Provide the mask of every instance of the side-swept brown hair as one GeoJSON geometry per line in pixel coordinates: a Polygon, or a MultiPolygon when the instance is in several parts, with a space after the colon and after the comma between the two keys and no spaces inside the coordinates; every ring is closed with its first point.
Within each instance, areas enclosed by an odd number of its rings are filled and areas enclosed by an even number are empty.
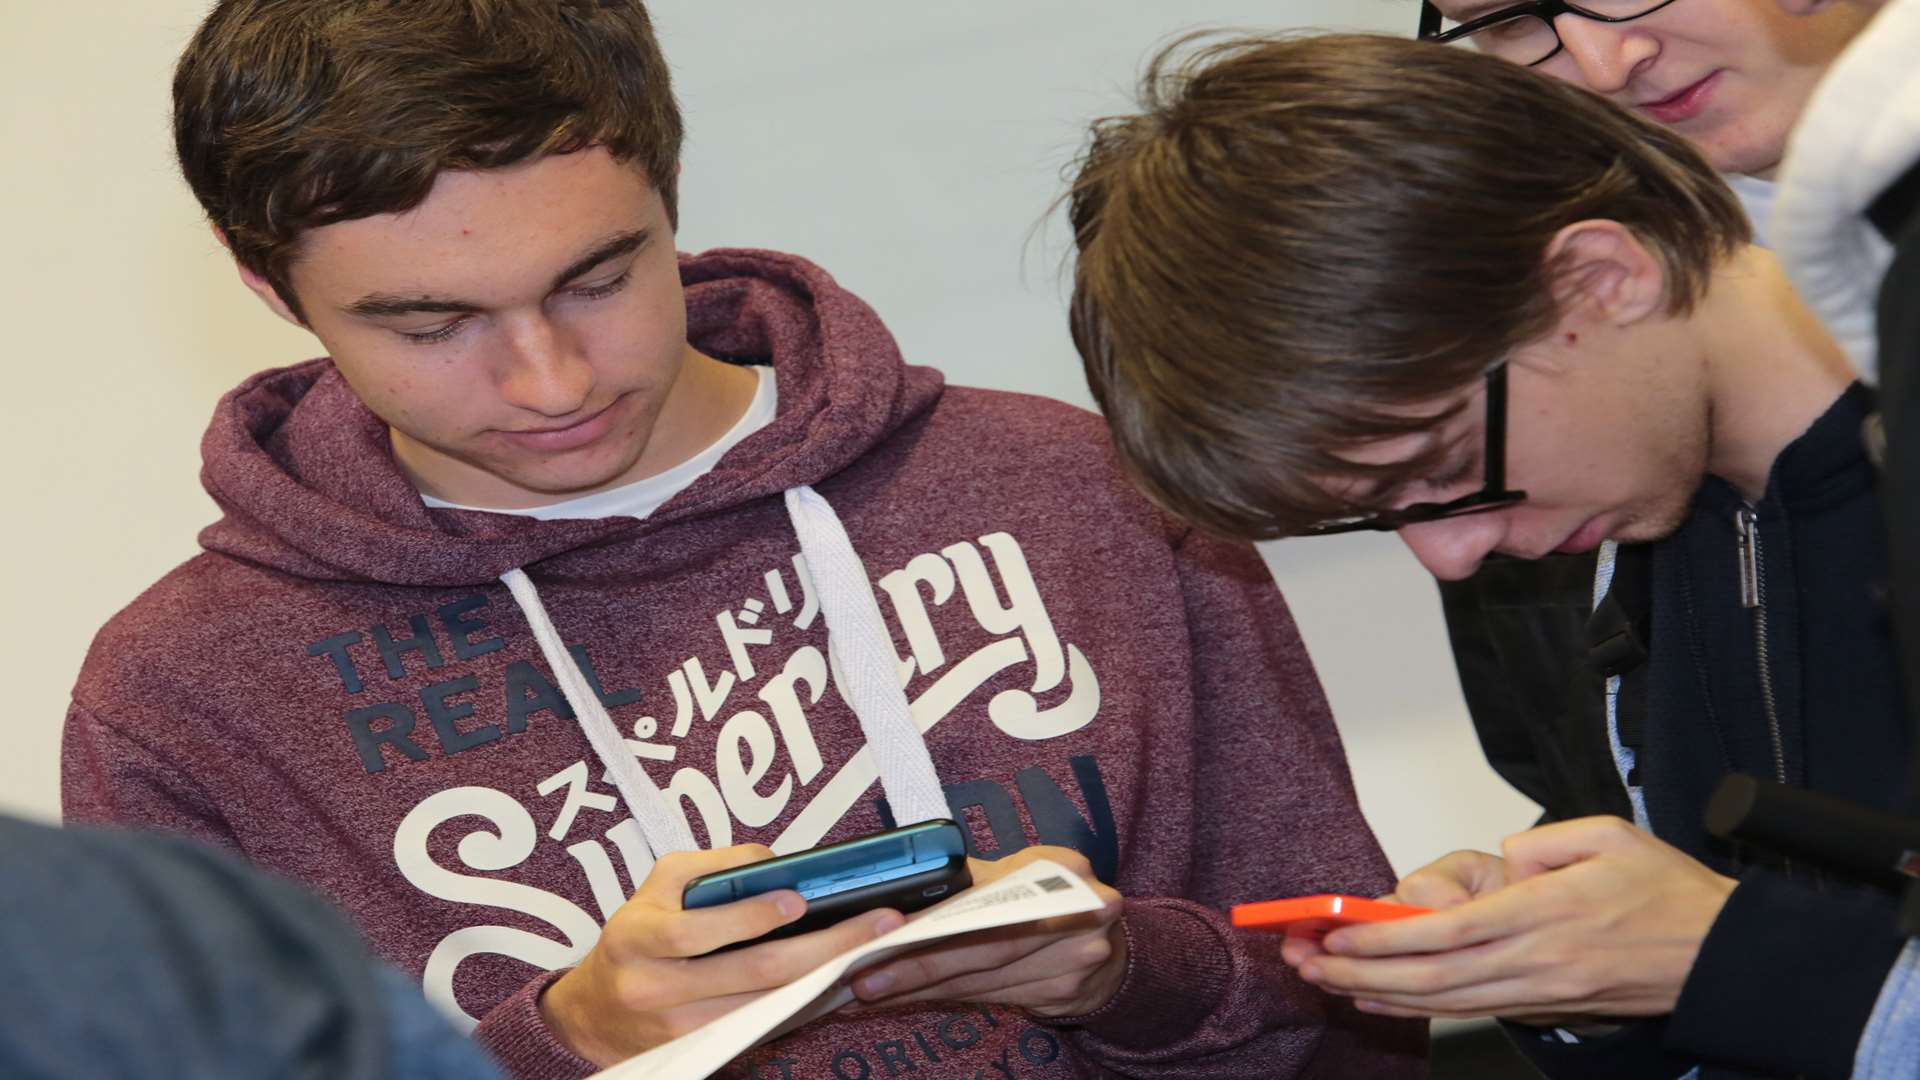
{"type": "Polygon", "coordinates": [[[1565,225],[1600,218],[1626,225],[1663,266],[1670,314],[1685,315],[1704,293],[1715,266],[1751,239],[1744,213],[1717,175],[1684,140],[1585,91],[1464,49],[1373,35],[1228,38],[1202,35],[1176,41],[1153,59],[1140,88],[1140,114],[1098,120],[1067,198],[1078,251],[1070,323],[1093,393],[1110,423],[1121,456],[1151,498],[1213,532],[1255,539],[1291,535],[1328,519],[1375,509],[1328,490],[1331,478],[1367,481],[1333,487],[1388,492],[1433,469],[1440,447],[1391,466],[1358,466],[1340,454],[1367,442],[1430,429],[1445,417],[1433,405],[1460,394],[1515,348],[1549,334],[1559,319],[1550,242],[1565,225]]]}
{"type": "Polygon", "coordinates": [[[199,28],[177,65],[173,87],[175,145],[185,179],[239,262],[271,282],[285,302],[301,311],[286,278],[305,229],[416,207],[442,171],[494,168],[596,145],[641,168],[676,218],[676,179],[684,126],[648,16],[640,0],[221,0],[199,28]]]}

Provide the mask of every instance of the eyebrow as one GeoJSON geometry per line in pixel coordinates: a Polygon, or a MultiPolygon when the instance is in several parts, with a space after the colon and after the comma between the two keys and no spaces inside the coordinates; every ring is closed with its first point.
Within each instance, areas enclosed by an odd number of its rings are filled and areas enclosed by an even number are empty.
{"type": "MultiPolygon", "coordinates": [[[[420,313],[470,314],[483,311],[485,306],[468,301],[420,295],[374,293],[364,296],[343,308],[347,314],[364,318],[377,318],[420,313]]],[[[651,234],[649,229],[641,228],[616,234],[603,241],[570,264],[554,278],[551,290],[556,291],[609,260],[634,252],[646,244],[651,234]]]]}

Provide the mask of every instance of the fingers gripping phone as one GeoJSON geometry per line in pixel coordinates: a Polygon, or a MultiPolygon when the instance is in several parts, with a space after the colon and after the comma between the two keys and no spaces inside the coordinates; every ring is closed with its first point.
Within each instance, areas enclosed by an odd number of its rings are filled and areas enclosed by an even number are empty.
{"type": "Polygon", "coordinates": [[[952,819],[937,819],[832,844],[698,877],[688,882],[683,891],[682,908],[693,909],[719,905],[782,889],[797,890],[809,904],[805,915],[750,942],[739,942],[734,947],[796,935],[825,927],[865,911],[888,907],[906,914],[922,909],[971,886],[964,835],[952,819]]]}

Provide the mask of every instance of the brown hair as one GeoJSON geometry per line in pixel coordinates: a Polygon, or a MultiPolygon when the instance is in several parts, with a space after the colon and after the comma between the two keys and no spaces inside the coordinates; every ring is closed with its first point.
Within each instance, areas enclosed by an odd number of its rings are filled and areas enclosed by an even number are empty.
{"type": "Polygon", "coordinates": [[[597,145],[642,169],[676,218],[676,179],[683,124],[647,14],[639,0],[221,0],[184,51],[174,77],[174,137],[181,168],[194,193],[240,263],[265,277],[297,314],[301,310],[286,281],[304,230],[342,221],[407,210],[423,202],[441,171],[493,168],[597,145]]]}
{"type": "Polygon", "coordinates": [[[1600,218],[1626,225],[1663,265],[1670,314],[1685,315],[1704,293],[1715,265],[1750,240],[1750,226],[1725,184],[1680,136],[1636,118],[1585,91],[1469,50],[1368,34],[1214,39],[1205,35],[1178,40],[1153,59],[1141,85],[1141,114],[1097,121],[1067,199],[1078,249],[1070,323],[1090,383],[1128,468],[1156,502],[1212,531],[1251,539],[1290,535],[1332,518],[1377,509],[1327,491],[1329,478],[1361,479],[1382,496],[1434,468],[1441,446],[1394,465],[1358,466],[1338,452],[1437,425],[1434,403],[1462,393],[1513,349],[1548,334],[1559,320],[1548,245],[1563,226],[1600,218]]]}

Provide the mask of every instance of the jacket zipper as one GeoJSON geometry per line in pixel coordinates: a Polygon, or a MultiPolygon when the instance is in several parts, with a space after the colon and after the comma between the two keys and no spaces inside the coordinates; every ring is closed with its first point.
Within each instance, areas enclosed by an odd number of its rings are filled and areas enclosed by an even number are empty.
{"type": "Polygon", "coordinates": [[[1757,528],[1757,516],[1751,506],[1743,506],[1736,512],[1735,521],[1738,537],[1741,604],[1753,612],[1760,689],[1770,737],[1776,782],[1787,784],[1783,738],[1778,715],[1776,698],[1771,675],[1768,628],[1762,558],[1757,528]]]}

